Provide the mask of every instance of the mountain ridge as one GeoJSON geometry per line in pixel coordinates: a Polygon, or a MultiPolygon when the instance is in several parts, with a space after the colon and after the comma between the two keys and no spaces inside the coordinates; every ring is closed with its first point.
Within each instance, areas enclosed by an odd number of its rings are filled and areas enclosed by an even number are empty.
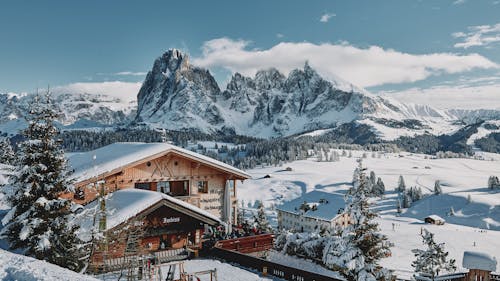
{"type": "MultiPolygon", "coordinates": [[[[194,129],[209,134],[221,132],[265,138],[289,136],[317,130],[333,128],[345,123],[354,122],[370,126],[381,140],[391,140],[401,136],[428,134],[436,135],[453,133],[465,125],[474,123],[480,120],[500,120],[500,110],[440,110],[427,105],[406,104],[391,98],[378,96],[341,79],[329,80],[322,78],[306,61],[303,68],[293,69],[287,76],[273,67],[257,71],[254,77],[248,77],[236,72],[231,77],[225,88],[221,89],[209,70],[191,64],[188,55],[176,49],[171,49],[156,58],[137,95],[137,101],[132,103],[102,94],[97,95],[85,93],[55,93],[54,98],[63,114],[58,122],[70,129],[113,126],[163,128],[174,130],[194,129]]],[[[33,95],[0,94],[0,131],[13,133],[14,129],[22,125],[20,120],[26,113],[33,95]]]]}

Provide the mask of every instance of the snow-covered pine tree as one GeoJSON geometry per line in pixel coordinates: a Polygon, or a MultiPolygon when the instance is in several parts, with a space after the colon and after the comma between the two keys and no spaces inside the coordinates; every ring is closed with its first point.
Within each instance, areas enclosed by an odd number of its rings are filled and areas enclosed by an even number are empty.
{"type": "Polygon", "coordinates": [[[272,231],[272,229],[270,225],[266,214],[265,213],[264,204],[260,201],[258,201],[258,207],[257,216],[254,217],[255,225],[256,228],[259,232],[264,233],[268,233],[272,231]]]}
{"type": "Polygon", "coordinates": [[[438,180],[436,180],[434,186],[434,194],[437,195],[442,194],[442,189],[440,183],[440,181],[438,180]]]}
{"type": "Polygon", "coordinates": [[[497,176],[490,176],[488,180],[488,188],[493,189],[495,189],[500,188],[500,182],[497,176]]]}
{"type": "Polygon", "coordinates": [[[245,221],[245,217],[244,202],[242,199],[241,203],[241,207],[238,208],[237,217],[237,223],[238,225],[242,225],[245,221]]]}
{"type": "Polygon", "coordinates": [[[410,208],[413,201],[410,192],[406,191],[405,191],[402,196],[402,207],[405,208],[410,208]]]}
{"type": "Polygon", "coordinates": [[[451,205],[450,210],[448,214],[450,216],[455,216],[455,212],[453,206],[452,207],[451,205]]]}
{"type": "Polygon", "coordinates": [[[8,138],[4,138],[0,140],[0,164],[13,165],[15,164],[15,161],[16,157],[13,149],[8,138]]]}
{"type": "Polygon", "coordinates": [[[405,182],[403,177],[404,176],[400,175],[398,181],[398,186],[396,190],[399,192],[403,192],[406,188],[405,182]]]}
{"type": "Polygon", "coordinates": [[[426,229],[423,229],[422,235],[423,242],[428,248],[424,250],[420,249],[413,249],[412,251],[417,259],[411,263],[417,273],[421,273],[429,275],[434,279],[442,270],[449,271],[456,271],[455,260],[453,259],[447,260],[448,252],[445,251],[445,243],[439,243],[439,244],[434,241],[434,234],[430,232],[426,229]]]}
{"type": "Polygon", "coordinates": [[[376,175],[374,171],[372,171],[371,170],[369,179],[372,185],[375,185],[376,183],[376,179],[377,179],[376,175]]]}
{"type": "Polygon", "coordinates": [[[385,192],[385,185],[380,177],[379,176],[377,182],[378,190],[378,194],[379,196],[383,196],[385,192]]]}
{"type": "Polygon", "coordinates": [[[27,117],[28,127],[23,133],[25,140],[20,144],[16,175],[12,182],[13,192],[8,198],[12,208],[2,221],[4,225],[0,235],[8,240],[11,249],[20,249],[23,253],[76,271],[82,267],[81,256],[85,252],[80,248],[82,244],[75,234],[79,227],[72,222],[71,201],[59,198],[59,194],[72,187],[72,183],[68,179],[67,162],[60,144],[56,138],[58,133],[54,123],[57,114],[51,101],[49,93],[47,93],[45,102],[40,102],[38,96],[33,104],[27,117]]]}
{"type": "Polygon", "coordinates": [[[361,160],[356,170],[358,170],[358,179],[354,182],[355,186],[346,194],[346,206],[345,211],[350,217],[351,224],[341,230],[340,237],[332,236],[326,245],[323,254],[323,262],[327,267],[340,272],[345,279],[349,281],[388,280],[392,280],[392,275],[390,271],[379,265],[379,260],[391,254],[387,237],[379,232],[378,224],[374,220],[378,215],[371,209],[368,201],[369,191],[367,188],[367,180],[361,160]]]}

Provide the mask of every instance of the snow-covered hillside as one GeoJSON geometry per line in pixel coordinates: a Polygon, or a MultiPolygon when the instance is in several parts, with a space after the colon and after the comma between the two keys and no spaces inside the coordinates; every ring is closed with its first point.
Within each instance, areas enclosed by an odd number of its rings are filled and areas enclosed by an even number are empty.
{"type": "MultiPolygon", "coordinates": [[[[376,154],[374,158],[369,151],[363,162],[367,169],[383,179],[387,192],[384,199],[376,199],[375,206],[381,213],[380,224],[382,232],[388,235],[391,242],[395,244],[392,257],[383,260],[384,265],[397,270],[399,275],[407,275],[412,269],[410,265],[414,257],[410,250],[421,246],[420,229],[424,227],[436,233],[436,240],[446,242],[446,248],[450,251],[450,255],[460,266],[464,250],[473,250],[485,252],[500,257],[500,191],[487,189],[488,176],[500,174],[500,162],[497,154],[484,154],[485,160],[459,159],[430,159],[424,155],[404,153],[400,154],[376,154]],[[397,185],[399,175],[403,175],[407,188],[414,186],[420,187],[424,193],[430,195],[419,201],[415,202],[399,216],[396,211],[397,194],[394,190],[397,185]],[[446,219],[447,223],[443,226],[439,226],[424,224],[423,219],[429,214],[436,214],[446,219]],[[435,180],[440,180],[443,191],[442,195],[432,195],[435,180]],[[455,216],[447,216],[452,206],[455,212],[455,216]],[[471,203],[467,200],[470,195],[471,203]]],[[[238,190],[239,198],[247,206],[252,206],[255,200],[263,200],[265,205],[269,206],[299,197],[302,193],[314,190],[344,192],[351,184],[353,171],[356,166],[356,158],[361,156],[364,152],[356,151],[353,158],[343,157],[337,162],[317,162],[313,159],[288,163],[281,167],[268,167],[249,170],[254,179],[245,181],[238,190]],[[286,171],[285,167],[290,167],[293,171],[286,171]],[[263,177],[270,174],[270,178],[263,177]]]]}
{"type": "Polygon", "coordinates": [[[89,276],[80,274],[43,261],[21,255],[16,254],[0,249],[0,280],[11,281],[21,280],[24,281],[65,281],[69,280],[74,281],[86,281],[99,280],[89,276]]]}

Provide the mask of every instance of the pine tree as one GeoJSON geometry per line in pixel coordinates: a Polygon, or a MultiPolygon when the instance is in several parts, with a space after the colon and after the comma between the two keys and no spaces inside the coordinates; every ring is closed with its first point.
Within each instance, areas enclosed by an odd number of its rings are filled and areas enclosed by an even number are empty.
{"type": "Polygon", "coordinates": [[[455,216],[455,212],[453,206],[450,207],[449,216],[455,216]]]}
{"type": "Polygon", "coordinates": [[[434,234],[430,232],[426,229],[423,229],[422,235],[423,243],[428,247],[425,250],[417,249],[412,250],[416,258],[416,260],[412,262],[412,266],[415,267],[415,272],[423,273],[429,275],[434,279],[442,270],[449,271],[456,271],[455,260],[453,259],[447,260],[448,252],[445,251],[444,247],[444,243],[439,243],[439,244],[434,241],[434,234]]]}
{"type": "Polygon", "coordinates": [[[26,140],[20,144],[19,156],[16,175],[13,180],[13,194],[8,199],[12,207],[3,222],[5,226],[2,230],[1,236],[7,239],[11,249],[20,249],[25,254],[77,271],[82,265],[80,257],[83,251],[79,248],[82,244],[76,235],[77,227],[71,219],[71,201],[59,198],[59,194],[72,187],[72,183],[68,180],[67,163],[64,154],[56,137],[58,132],[54,125],[54,121],[57,115],[51,102],[49,94],[47,92],[46,101],[42,104],[37,96],[27,117],[28,128],[22,132],[26,140]]]}
{"type": "Polygon", "coordinates": [[[410,208],[413,201],[411,196],[409,192],[405,191],[403,194],[402,207],[405,208],[410,208]]]}
{"type": "Polygon", "coordinates": [[[397,191],[399,192],[403,192],[406,188],[405,182],[403,177],[401,174],[398,180],[398,184],[397,191]]]}
{"type": "Polygon", "coordinates": [[[378,191],[379,196],[383,196],[385,192],[385,185],[380,177],[379,177],[377,181],[378,191]]]}
{"type": "Polygon", "coordinates": [[[357,169],[359,173],[353,189],[349,191],[346,197],[346,212],[350,217],[351,224],[341,230],[340,237],[332,237],[325,247],[323,255],[323,263],[328,267],[339,272],[347,281],[380,280],[392,280],[391,272],[379,265],[379,260],[390,255],[389,243],[387,237],[379,232],[378,224],[374,220],[379,216],[370,207],[368,200],[369,192],[367,189],[367,181],[361,161],[360,161],[357,169]]]}
{"type": "Polygon", "coordinates": [[[15,164],[15,161],[16,157],[13,149],[8,138],[4,138],[0,140],[0,164],[13,165],[15,164]]]}
{"type": "Polygon", "coordinates": [[[488,188],[493,189],[495,189],[500,188],[500,182],[497,176],[490,176],[488,180],[488,188]]]}
{"type": "Polygon", "coordinates": [[[369,179],[372,185],[375,185],[376,183],[376,175],[374,171],[372,171],[371,170],[369,179]]]}
{"type": "Polygon", "coordinates": [[[257,230],[262,233],[268,233],[272,231],[272,229],[267,218],[267,216],[265,213],[264,204],[260,201],[258,201],[258,209],[257,216],[254,217],[255,225],[257,230]]]}
{"type": "Polygon", "coordinates": [[[434,194],[437,195],[442,194],[442,189],[440,183],[440,181],[438,180],[435,181],[434,190],[434,194]]]}
{"type": "Polygon", "coordinates": [[[245,221],[245,215],[244,202],[242,199],[241,203],[241,207],[239,209],[238,207],[237,218],[237,223],[238,225],[242,225],[245,221]]]}

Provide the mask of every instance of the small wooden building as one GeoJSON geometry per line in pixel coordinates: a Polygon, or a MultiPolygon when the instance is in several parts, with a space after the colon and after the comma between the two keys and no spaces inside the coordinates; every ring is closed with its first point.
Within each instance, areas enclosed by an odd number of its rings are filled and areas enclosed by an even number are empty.
{"type": "Polygon", "coordinates": [[[443,225],[445,224],[445,220],[442,218],[436,215],[430,215],[424,219],[425,223],[433,224],[438,225],[443,225]]]}

